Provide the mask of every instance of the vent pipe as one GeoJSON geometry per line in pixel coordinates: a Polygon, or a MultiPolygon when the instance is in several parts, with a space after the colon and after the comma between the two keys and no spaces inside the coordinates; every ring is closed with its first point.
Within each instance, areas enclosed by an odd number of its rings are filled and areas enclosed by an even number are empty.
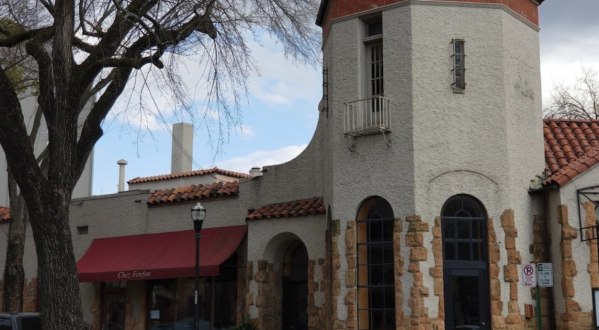
{"type": "Polygon", "coordinates": [[[122,192],[124,191],[125,179],[125,167],[128,163],[126,160],[122,159],[120,160],[118,160],[117,163],[119,166],[119,175],[118,192],[122,192]]]}
{"type": "Polygon", "coordinates": [[[172,133],[172,149],[171,170],[171,174],[184,172],[188,172],[192,170],[193,139],[193,125],[186,123],[180,123],[176,124],[173,124],[172,133]]]}
{"type": "Polygon", "coordinates": [[[250,175],[255,177],[258,176],[262,176],[263,174],[263,173],[260,167],[252,167],[249,172],[250,175]]]}

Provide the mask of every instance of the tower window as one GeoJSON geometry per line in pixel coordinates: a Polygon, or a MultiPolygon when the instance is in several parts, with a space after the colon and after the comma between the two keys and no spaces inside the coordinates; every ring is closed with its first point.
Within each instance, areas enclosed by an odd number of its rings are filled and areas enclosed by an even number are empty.
{"type": "Polygon", "coordinates": [[[380,35],[382,35],[382,21],[378,21],[370,23],[367,24],[367,36],[370,37],[380,35]]]}
{"type": "Polygon", "coordinates": [[[465,77],[465,71],[466,73],[465,64],[465,52],[464,48],[465,42],[461,39],[452,39],[453,51],[452,59],[453,61],[453,82],[452,86],[455,92],[463,92],[466,86],[465,77]]]}
{"type": "MultiPolygon", "coordinates": [[[[363,40],[365,47],[365,74],[367,78],[365,92],[365,98],[376,98],[384,95],[383,60],[383,27],[381,18],[379,17],[374,20],[366,21],[366,35],[363,40]]],[[[373,110],[376,110],[376,104],[373,104],[373,110]]]]}

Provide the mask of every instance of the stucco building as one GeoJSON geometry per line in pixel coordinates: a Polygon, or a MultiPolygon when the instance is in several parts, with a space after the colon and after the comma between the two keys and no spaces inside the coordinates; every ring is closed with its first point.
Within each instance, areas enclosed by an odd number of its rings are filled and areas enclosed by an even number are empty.
{"type": "MultiPolygon", "coordinates": [[[[71,222],[86,319],[93,329],[180,329],[188,327],[192,316],[194,251],[190,210],[198,201],[207,208],[200,255],[202,328],[227,328],[248,314],[261,329],[594,329],[592,289],[599,287],[595,208],[599,183],[599,121],[542,120],[537,8],[542,0],[464,1],[323,0],[316,23],[323,28],[323,98],[316,133],[305,151],[289,163],[266,167],[249,175],[216,169],[193,171],[182,155],[173,156],[173,174],[129,180],[129,190],[117,194],[74,199],[71,208],[71,222]],[[554,287],[539,289],[542,327],[537,323],[535,289],[521,285],[523,263],[553,262],[554,287]]],[[[36,262],[32,241],[27,246],[27,308],[35,309],[36,262]]],[[[186,151],[186,125],[179,125],[174,134],[186,151]]]]}

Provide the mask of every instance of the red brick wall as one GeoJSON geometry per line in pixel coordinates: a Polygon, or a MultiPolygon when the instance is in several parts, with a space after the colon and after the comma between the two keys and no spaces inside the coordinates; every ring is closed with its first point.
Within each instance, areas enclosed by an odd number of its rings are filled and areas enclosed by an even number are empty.
{"type": "MultiPolygon", "coordinates": [[[[407,0],[329,0],[327,11],[322,23],[323,35],[325,37],[329,27],[330,21],[336,18],[342,17],[379,7],[405,1],[407,0]]],[[[468,2],[477,3],[498,3],[506,6],[532,23],[538,26],[538,6],[531,0],[435,0],[439,1],[468,2]]]]}

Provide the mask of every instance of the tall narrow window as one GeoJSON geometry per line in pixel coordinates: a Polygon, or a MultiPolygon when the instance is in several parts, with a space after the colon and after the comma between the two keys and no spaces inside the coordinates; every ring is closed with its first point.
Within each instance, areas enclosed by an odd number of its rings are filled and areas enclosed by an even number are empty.
{"type": "Polygon", "coordinates": [[[373,197],[362,204],[357,219],[358,234],[357,241],[358,254],[357,258],[358,268],[358,316],[359,330],[366,329],[375,329],[380,330],[395,329],[395,287],[393,241],[393,231],[394,221],[392,209],[387,201],[378,197],[373,197]]]}
{"type": "Polygon", "coordinates": [[[367,86],[367,98],[372,98],[371,105],[373,111],[381,111],[381,103],[378,99],[384,95],[383,53],[383,29],[382,22],[380,19],[366,24],[367,26],[366,37],[363,39],[366,46],[367,70],[367,75],[368,79],[367,86]]]}
{"type": "Polygon", "coordinates": [[[452,41],[453,47],[453,56],[452,54],[453,62],[453,72],[454,80],[453,85],[454,91],[462,91],[466,88],[465,75],[466,70],[465,67],[465,53],[464,48],[465,44],[464,40],[459,39],[455,39],[452,41]]]}

